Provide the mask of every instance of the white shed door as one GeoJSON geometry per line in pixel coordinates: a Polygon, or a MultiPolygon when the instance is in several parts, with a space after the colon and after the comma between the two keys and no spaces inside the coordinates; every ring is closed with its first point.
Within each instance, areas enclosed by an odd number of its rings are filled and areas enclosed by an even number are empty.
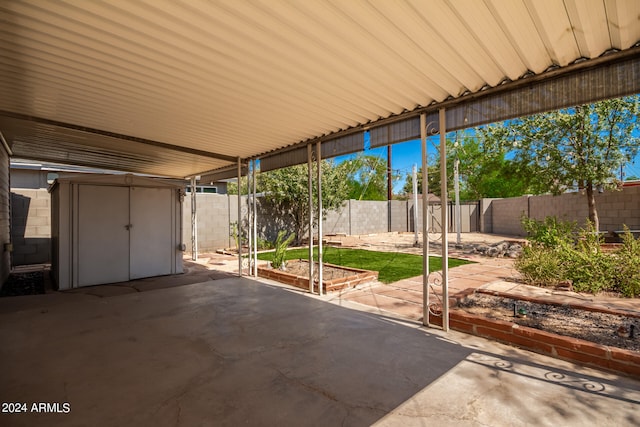
{"type": "Polygon", "coordinates": [[[85,185],[79,185],[78,215],[78,286],[86,286],[98,284],[119,282],[129,280],[129,232],[127,228],[129,221],[129,189],[125,187],[85,185]]]}
{"type": "Polygon", "coordinates": [[[171,190],[166,188],[131,187],[130,196],[130,213],[131,217],[130,242],[130,278],[133,279],[171,274],[173,258],[172,227],[171,190]]]}

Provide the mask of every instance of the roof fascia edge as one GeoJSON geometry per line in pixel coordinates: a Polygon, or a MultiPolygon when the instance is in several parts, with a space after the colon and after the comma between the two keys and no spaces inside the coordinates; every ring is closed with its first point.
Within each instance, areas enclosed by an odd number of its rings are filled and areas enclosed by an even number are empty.
{"type": "Polygon", "coordinates": [[[107,137],[135,142],[143,144],[194,155],[232,162],[237,161],[237,157],[230,156],[176,145],[157,141],[93,128],[58,121],[9,111],[0,110],[0,116],[54,126],[107,137]]]}
{"type": "Polygon", "coordinates": [[[200,172],[183,177],[183,179],[188,179],[195,176],[202,176],[214,173],[225,172],[231,170],[237,170],[237,163],[239,159],[240,161],[241,167],[249,167],[249,162],[253,158],[245,159],[235,157],[235,163],[231,165],[220,167],[215,169],[211,169],[200,172]]]}

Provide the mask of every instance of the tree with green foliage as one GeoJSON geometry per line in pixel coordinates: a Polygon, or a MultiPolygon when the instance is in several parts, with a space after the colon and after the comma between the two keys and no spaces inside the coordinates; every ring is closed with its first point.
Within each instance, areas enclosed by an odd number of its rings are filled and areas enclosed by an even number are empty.
{"type": "Polygon", "coordinates": [[[370,155],[366,155],[361,153],[340,164],[347,169],[347,176],[349,191],[348,198],[356,200],[387,200],[387,167],[386,160],[381,157],[370,155]]]}
{"type": "MultiPolygon", "coordinates": [[[[441,194],[439,186],[440,179],[439,175],[437,178],[434,176],[440,174],[439,165],[439,157],[437,160],[437,164],[428,166],[428,174],[427,179],[428,191],[439,196],[441,194]]],[[[413,182],[412,173],[408,173],[406,176],[405,183],[403,187],[402,192],[407,195],[413,193],[413,182]]],[[[423,194],[422,185],[422,167],[419,167],[417,171],[417,188],[418,194],[423,194]]],[[[451,173],[453,177],[453,172],[451,172],[451,173]]]]}
{"type": "MultiPolygon", "coordinates": [[[[459,161],[460,195],[461,200],[474,200],[486,198],[513,197],[523,195],[529,191],[531,175],[527,168],[506,158],[506,150],[498,144],[488,135],[483,134],[480,130],[476,130],[475,134],[465,136],[460,143],[452,139],[447,139],[447,164],[448,192],[453,195],[454,183],[454,163],[457,157],[459,161]]],[[[441,192],[440,157],[438,152],[429,168],[428,183],[430,192],[440,196],[441,192]]],[[[408,175],[403,191],[407,193],[412,192],[412,176],[408,175]]],[[[418,192],[422,193],[422,167],[418,172],[418,192]]]]}
{"type": "Polygon", "coordinates": [[[599,223],[595,195],[596,191],[618,188],[619,184],[617,180],[619,168],[635,157],[638,152],[639,140],[636,136],[638,128],[639,96],[608,100],[547,113],[538,114],[499,125],[489,127],[486,132],[501,142],[502,147],[511,151],[520,168],[526,168],[532,171],[534,193],[545,192],[559,194],[570,189],[578,189],[585,192],[590,221],[594,224],[594,229],[599,230],[599,223]]]}
{"type": "Polygon", "coordinates": [[[532,192],[533,173],[527,165],[515,162],[507,158],[507,150],[499,144],[484,135],[481,129],[476,129],[476,137],[465,139],[462,145],[452,150],[452,157],[458,156],[460,163],[460,174],[462,178],[464,192],[461,193],[461,199],[474,200],[482,198],[500,198],[517,197],[532,192]]]}
{"type": "MultiPolygon", "coordinates": [[[[309,214],[308,191],[308,167],[303,164],[266,172],[259,175],[257,190],[264,193],[265,200],[273,205],[280,214],[286,216],[293,225],[297,244],[308,234],[309,214]]],[[[327,211],[338,208],[347,199],[349,190],[347,176],[348,168],[344,165],[336,165],[332,160],[321,160],[322,174],[322,215],[325,216],[327,211]]],[[[315,180],[316,174],[314,170],[314,179],[312,195],[314,210],[313,218],[317,218],[317,186],[315,180]]]]}

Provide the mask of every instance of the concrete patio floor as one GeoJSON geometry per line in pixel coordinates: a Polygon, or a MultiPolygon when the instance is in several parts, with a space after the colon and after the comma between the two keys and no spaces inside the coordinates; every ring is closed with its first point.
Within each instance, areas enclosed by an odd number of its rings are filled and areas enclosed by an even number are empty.
{"type": "Polygon", "coordinates": [[[2,368],[0,394],[1,402],[32,402],[69,403],[70,413],[0,414],[0,426],[94,425],[99,426],[296,425],[334,426],[399,425],[477,426],[484,425],[640,425],[640,382],[582,367],[463,334],[422,329],[417,323],[366,311],[363,305],[342,301],[342,306],[281,286],[245,278],[226,277],[195,284],[109,296],[73,295],[52,305],[39,298],[16,309],[0,310],[0,364],[2,368]]]}

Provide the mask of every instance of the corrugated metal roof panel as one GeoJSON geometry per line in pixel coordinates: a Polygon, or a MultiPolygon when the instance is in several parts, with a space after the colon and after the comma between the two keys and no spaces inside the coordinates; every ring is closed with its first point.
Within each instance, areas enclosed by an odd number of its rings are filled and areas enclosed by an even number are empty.
{"type": "Polygon", "coordinates": [[[91,134],[45,124],[0,117],[0,127],[6,138],[11,140],[14,157],[67,164],[141,173],[160,176],[168,176],[182,178],[195,170],[199,171],[215,169],[227,165],[229,161],[202,156],[102,135],[91,134]],[[167,170],[167,164],[172,167],[167,170]]]}
{"type": "MultiPolygon", "coordinates": [[[[636,0],[446,0],[386,2],[308,0],[300,3],[275,0],[245,1],[207,1],[131,0],[124,2],[75,2],[28,0],[6,0],[0,3],[0,110],[241,158],[255,157],[283,147],[396,115],[520,77],[528,72],[540,73],[552,66],[565,66],[582,57],[594,58],[611,49],[628,49],[640,40],[640,3],[636,0]]],[[[165,169],[173,175],[197,173],[201,163],[166,159],[165,169]]],[[[42,138],[30,142],[25,135],[15,135],[25,151],[28,143],[47,144],[42,138]]],[[[120,150],[117,141],[103,142],[98,134],[99,147],[120,150]]],[[[88,137],[77,143],[76,161],[82,162],[81,145],[92,143],[88,137]]],[[[63,142],[60,135],[50,143],[63,142]]]]}

